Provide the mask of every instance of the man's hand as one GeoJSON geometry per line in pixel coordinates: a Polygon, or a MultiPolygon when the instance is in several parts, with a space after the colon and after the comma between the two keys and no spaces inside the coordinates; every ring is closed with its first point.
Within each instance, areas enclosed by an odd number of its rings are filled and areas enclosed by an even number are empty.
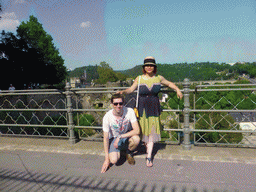
{"type": "Polygon", "coordinates": [[[102,167],[101,173],[105,173],[107,170],[110,164],[110,161],[109,160],[105,160],[102,167]]]}
{"type": "Polygon", "coordinates": [[[121,140],[117,137],[114,143],[115,144],[113,144],[116,149],[118,148],[118,142],[121,140]]]}

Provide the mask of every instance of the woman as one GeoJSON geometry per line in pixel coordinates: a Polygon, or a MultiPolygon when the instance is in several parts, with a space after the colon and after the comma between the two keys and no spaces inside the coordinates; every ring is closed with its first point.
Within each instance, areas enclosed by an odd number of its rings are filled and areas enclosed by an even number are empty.
{"type": "Polygon", "coordinates": [[[163,76],[157,75],[156,77],[157,68],[154,57],[149,56],[144,59],[143,72],[144,74],[136,78],[132,86],[123,91],[118,92],[122,94],[127,94],[131,93],[139,86],[139,90],[138,109],[140,118],[139,121],[141,129],[142,137],[142,141],[145,143],[147,151],[146,165],[149,167],[153,167],[152,155],[153,147],[155,142],[161,141],[160,128],[160,104],[158,96],[162,85],[168,86],[173,89],[177,92],[177,97],[181,100],[183,96],[179,88],[173,83],[167,80],[163,76]]]}

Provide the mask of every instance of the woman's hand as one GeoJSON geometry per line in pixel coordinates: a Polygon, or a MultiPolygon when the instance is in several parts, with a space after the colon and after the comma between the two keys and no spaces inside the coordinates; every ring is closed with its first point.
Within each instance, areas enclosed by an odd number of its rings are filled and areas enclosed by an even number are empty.
{"type": "Polygon", "coordinates": [[[116,94],[122,94],[120,95],[124,94],[124,91],[117,91],[116,94]]]}
{"type": "Polygon", "coordinates": [[[137,81],[138,83],[138,76],[134,81],[134,82],[131,87],[128,88],[122,91],[117,91],[116,94],[129,94],[133,92],[137,87],[138,86],[137,81]]]}
{"type": "Polygon", "coordinates": [[[180,90],[177,90],[177,97],[180,99],[184,98],[183,97],[183,95],[180,90]]]}

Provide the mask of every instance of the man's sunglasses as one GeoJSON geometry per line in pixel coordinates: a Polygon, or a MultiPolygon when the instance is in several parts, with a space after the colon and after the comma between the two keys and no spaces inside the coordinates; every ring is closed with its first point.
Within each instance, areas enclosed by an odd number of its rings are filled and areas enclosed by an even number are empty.
{"type": "Polygon", "coordinates": [[[123,104],[123,102],[117,102],[112,104],[115,106],[117,106],[119,104],[121,107],[123,104]]]}

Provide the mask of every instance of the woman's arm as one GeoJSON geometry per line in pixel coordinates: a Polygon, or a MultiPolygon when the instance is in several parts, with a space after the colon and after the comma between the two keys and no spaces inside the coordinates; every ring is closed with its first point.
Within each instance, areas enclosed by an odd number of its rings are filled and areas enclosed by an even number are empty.
{"type": "Polygon", "coordinates": [[[138,84],[138,76],[134,81],[134,82],[131,87],[128,88],[122,91],[118,91],[117,93],[122,94],[130,94],[131,93],[137,88],[138,84]]]}
{"type": "Polygon", "coordinates": [[[177,92],[177,97],[180,99],[182,99],[183,96],[180,90],[175,84],[170,81],[166,80],[163,76],[160,76],[161,84],[162,84],[169,87],[177,92]]]}

